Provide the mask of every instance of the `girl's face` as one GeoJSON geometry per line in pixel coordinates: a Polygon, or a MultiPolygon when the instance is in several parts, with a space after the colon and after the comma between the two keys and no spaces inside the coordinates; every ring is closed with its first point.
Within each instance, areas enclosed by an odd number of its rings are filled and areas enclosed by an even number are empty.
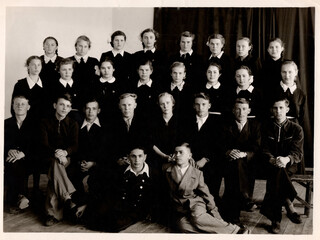
{"type": "Polygon", "coordinates": [[[60,68],[60,72],[61,78],[67,81],[71,80],[73,71],[73,68],[72,64],[64,64],[66,65],[61,65],[60,68]]]}
{"type": "Polygon", "coordinates": [[[245,69],[238,69],[236,72],[235,76],[237,84],[239,87],[240,88],[244,90],[248,88],[250,85],[250,76],[247,70],[245,69]]]}
{"type": "Polygon", "coordinates": [[[184,80],[186,75],[185,68],[183,67],[174,67],[172,70],[171,74],[173,81],[173,83],[178,84],[179,84],[184,80]]]}
{"type": "Polygon", "coordinates": [[[140,65],[138,71],[138,73],[141,81],[146,82],[150,80],[150,76],[152,73],[152,71],[149,64],[145,64],[147,65],[140,65]]]}
{"type": "Polygon", "coordinates": [[[41,60],[37,59],[32,59],[29,63],[27,68],[28,70],[29,75],[39,75],[41,71],[42,67],[42,65],[41,60]]]}
{"type": "Polygon", "coordinates": [[[248,41],[244,40],[238,40],[236,44],[236,53],[239,57],[244,58],[247,56],[248,56],[250,49],[251,51],[251,45],[250,47],[248,41]]]}
{"type": "Polygon", "coordinates": [[[101,65],[100,70],[101,76],[106,79],[109,79],[113,77],[113,73],[115,70],[111,63],[109,62],[103,62],[101,65]]]}
{"type": "Polygon", "coordinates": [[[76,54],[79,56],[83,56],[87,55],[88,52],[90,48],[89,49],[89,44],[88,42],[83,40],[79,40],[76,45],[76,54]]]}
{"type": "Polygon", "coordinates": [[[207,78],[208,82],[212,83],[210,84],[215,84],[217,83],[219,78],[221,75],[219,71],[218,67],[214,66],[209,66],[206,73],[207,78]]]}
{"type": "Polygon", "coordinates": [[[47,39],[44,44],[43,48],[45,53],[45,55],[53,55],[57,52],[56,51],[58,48],[57,44],[56,44],[55,40],[51,39],[47,39]]]}
{"type": "Polygon", "coordinates": [[[124,36],[120,35],[116,36],[115,35],[113,42],[113,48],[118,51],[121,51],[122,50],[124,46],[126,41],[125,40],[124,36]]]}
{"type": "Polygon", "coordinates": [[[143,34],[143,38],[142,40],[144,44],[145,48],[150,50],[154,48],[156,41],[155,36],[153,32],[147,32],[143,34]]]}
{"type": "Polygon", "coordinates": [[[222,44],[220,39],[211,39],[209,42],[209,48],[213,56],[216,56],[220,54],[222,50],[223,46],[223,44],[222,44]]]}
{"type": "Polygon", "coordinates": [[[297,76],[298,72],[293,65],[289,64],[286,64],[282,66],[281,69],[282,82],[289,87],[290,87],[295,84],[294,83],[297,76]]]}
{"type": "Polygon", "coordinates": [[[162,111],[162,113],[166,114],[168,113],[172,113],[174,104],[173,103],[171,97],[169,95],[166,95],[162,96],[159,100],[159,105],[162,111]]]}
{"type": "Polygon", "coordinates": [[[267,50],[269,54],[273,60],[277,60],[281,58],[281,53],[282,53],[284,49],[278,41],[273,41],[272,43],[271,41],[267,50]]]}

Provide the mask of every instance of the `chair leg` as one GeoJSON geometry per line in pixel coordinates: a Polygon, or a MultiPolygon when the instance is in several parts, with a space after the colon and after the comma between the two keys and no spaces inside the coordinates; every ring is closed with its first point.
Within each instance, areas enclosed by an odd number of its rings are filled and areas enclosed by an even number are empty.
{"type": "MultiPolygon", "coordinates": [[[[307,182],[306,187],[306,192],[305,201],[310,204],[311,200],[311,185],[310,187],[311,182],[307,182]]],[[[305,208],[304,213],[308,218],[310,213],[310,208],[306,207],[305,208]]]]}

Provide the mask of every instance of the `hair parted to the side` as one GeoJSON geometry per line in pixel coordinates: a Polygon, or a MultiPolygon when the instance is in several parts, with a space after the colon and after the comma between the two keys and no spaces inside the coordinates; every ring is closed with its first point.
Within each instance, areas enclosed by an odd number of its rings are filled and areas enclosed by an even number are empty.
{"type": "MultiPolygon", "coordinates": [[[[58,43],[57,39],[51,36],[49,36],[45,38],[43,42],[43,46],[44,46],[47,40],[54,40],[57,46],[58,47],[58,43]]],[[[58,48],[57,48],[55,52],[58,56],[58,48]]]]}
{"type": "Polygon", "coordinates": [[[75,43],[75,48],[77,46],[78,42],[82,40],[87,42],[88,44],[89,50],[91,47],[91,45],[92,43],[88,37],[84,35],[82,35],[78,37],[75,43]]]}
{"type": "Polygon", "coordinates": [[[113,42],[116,36],[123,36],[125,41],[126,41],[126,34],[122,31],[118,30],[114,32],[111,36],[111,40],[110,44],[113,48],[114,47],[113,42]]]}
{"type": "Polygon", "coordinates": [[[143,48],[145,47],[143,41],[143,35],[146,33],[150,32],[154,34],[156,42],[155,41],[155,46],[158,39],[159,39],[160,35],[158,32],[151,28],[148,28],[144,30],[140,33],[140,41],[142,42],[143,48]]]}
{"type": "Polygon", "coordinates": [[[58,103],[59,99],[63,99],[69,101],[72,105],[72,97],[69,93],[65,93],[63,94],[59,94],[56,98],[55,103],[58,103]]]}

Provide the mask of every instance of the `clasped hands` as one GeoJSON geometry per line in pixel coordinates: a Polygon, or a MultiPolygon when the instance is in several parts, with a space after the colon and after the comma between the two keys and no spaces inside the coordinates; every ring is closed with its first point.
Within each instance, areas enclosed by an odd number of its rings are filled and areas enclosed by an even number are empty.
{"type": "Polygon", "coordinates": [[[288,163],[290,162],[290,158],[289,157],[285,157],[279,156],[278,157],[270,159],[270,163],[279,168],[285,168],[288,163]]]}
{"type": "Polygon", "coordinates": [[[230,160],[235,160],[240,158],[244,158],[248,155],[247,154],[246,152],[241,152],[240,150],[236,149],[231,149],[233,150],[229,150],[227,153],[227,157],[228,156],[232,159],[230,160]]]}
{"type": "Polygon", "coordinates": [[[23,152],[16,149],[11,149],[8,151],[8,155],[6,159],[6,162],[13,163],[16,161],[21,159],[25,157],[25,154],[23,152]]]}

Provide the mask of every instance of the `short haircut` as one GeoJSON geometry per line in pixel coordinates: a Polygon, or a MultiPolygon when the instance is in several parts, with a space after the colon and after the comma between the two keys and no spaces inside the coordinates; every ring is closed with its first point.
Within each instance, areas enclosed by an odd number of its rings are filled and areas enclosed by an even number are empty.
{"type": "Polygon", "coordinates": [[[61,66],[71,64],[74,70],[75,65],[74,67],[75,61],[70,58],[65,58],[63,59],[59,62],[59,66],[58,64],[57,69],[59,71],[61,67],[61,66]]]}
{"type": "Polygon", "coordinates": [[[149,65],[150,69],[153,70],[153,68],[152,61],[146,58],[142,58],[138,63],[137,65],[137,69],[141,68],[139,67],[145,65],[149,65]]]}
{"type": "Polygon", "coordinates": [[[170,71],[172,72],[173,68],[179,68],[177,67],[184,68],[185,73],[186,72],[186,68],[183,62],[177,62],[177,61],[173,63],[170,67],[170,71]]]}
{"type": "Polygon", "coordinates": [[[111,38],[111,42],[110,43],[111,47],[113,47],[113,40],[114,40],[116,36],[123,36],[125,41],[127,41],[127,37],[125,33],[119,30],[117,32],[116,30],[113,34],[112,32],[111,38]]]}
{"type": "Polygon", "coordinates": [[[220,74],[222,70],[222,68],[220,64],[214,62],[210,62],[207,69],[209,69],[210,66],[214,66],[218,68],[220,74]]]}
{"type": "Polygon", "coordinates": [[[130,155],[131,152],[136,149],[142,150],[144,154],[148,154],[147,153],[146,147],[139,143],[132,143],[128,151],[128,155],[130,155]]]}
{"type": "Polygon", "coordinates": [[[247,66],[243,65],[241,66],[235,70],[237,71],[241,69],[247,70],[250,77],[251,76],[253,75],[251,69],[247,66]]]}
{"type": "MultiPolygon", "coordinates": [[[[54,40],[57,46],[58,46],[58,43],[57,39],[51,36],[49,36],[45,38],[43,42],[43,45],[45,45],[45,42],[48,40],[54,40]]],[[[56,54],[58,55],[58,47],[56,50],[56,54]]]]}
{"type": "Polygon", "coordinates": [[[273,106],[276,102],[280,102],[284,101],[287,108],[288,107],[289,107],[290,102],[289,101],[286,96],[281,94],[281,95],[278,96],[273,99],[271,107],[273,107],[273,106]]]}
{"type": "Polygon", "coordinates": [[[99,101],[94,97],[89,97],[85,100],[84,105],[85,109],[87,105],[87,104],[92,102],[96,102],[98,104],[98,108],[100,108],[99,103],[99,101]]]}
{"type": "Polygon", "coordinates": [[[158,97],[158,104],[160,104],[160,98],[164,97],[165,96],[169,96],[174,106],[175,104],[175,100],[172,94],[171,94],[167,92],[162,92],[164,93],[160,93],[158,97]]]}
{"type": "Polygon", "coordinates": [[[183,31],[185,32],[182,32],[180,36],[180,41],[181,39],[181,37],[191,37],[193,41],[195,38],[195,34],[192,33],[188,31],[183,31]]]}
{"type": "Polygon", "coordinates": [[[192,153],[191,149],[190,144],[186,142],[181,141],[175,146],[178,147],[184,147],[190,151],[190,153],[192,153]]]}
{"type": "Polygon", "coordinates": [[[119,101],[121,101],[121,100],[129,97],[133,98],[136,102],[137,96],[135,93],[125,93],[121,95],[120,94],[119,101]]]}
{"type": "Polygon", "coordinates": [[[61,94],[56,97],[56,99],[55,103],[59,103],[58,102],[59,99],[63,99],[69,101],[72,105],[72,96],[68,93],[63,93],[65,94],[61,94]]]}
{"type": "Polygon", "coordinates": [[[210,104],[210,99],[209,95],[203,92],[199,92],[199,93],[194,94],[194,100],[198,98],[201,98],[205,100],[209,101],[210,104]]]}
{"type": "Polygon", "coordinates": [[[33,56],[28,57],[25,64],[25,67],[28,67],[32,60],[39,60],[41,63],[42,65],[42,61],[40,57],[35,55],[31,55],[33,56]]]}
{"type": "Polygon", "coordinates": [[[219,39],[224,47],[225,43],[225,38],[220,34],[213,34],[208,37],[207,45],[208,45],[211,39],[219,39]]]}
{"type": "Polygon", "coordinates": [[[82,35],[78,37],[75,43],[75,47],[76,47],[79,41],[82,40],[87,42],[90,50],[91,46],[91,42],[90,40],[87,36],[83,35],[82,35]]]}
{"type": "Polygon", "coordinates": [[[248,104],[249,108],[250,106],[250,101],[248,99],[244,98],[236,98],[234,105],[235,108],[236,104],[248,104]]]}
{"type": "Polygon", "coordinates": [[[114,68],[114,63],[111,58],[107,57],[101,61],[100,66],[100,68],[103,62],[109,62],[114,68]]]}
{"type": "Polygon", "coordinates": [[[291,60],[287,60],[283,62],[281,66],[282,69],[282,66],[286,65],[290,65],[293,66],[296,71],[298,71],[298,68],[295,62],[291,60]]]}
{"type": "Polygon", "coordinates": [[[29,99],[26,95],[20,94],[16,94],[18,95],[14,95],[12,99],[12,104],[13,104],[15,99],[19,98],[23,98],[27,100],[29,104],[29,99]]]}
{"type": "Polygon", "coordinates": [[[159,34],[158,32],[151,28],[148,28],[144,30],[140,33],[140,39],[142,43],[143,47],[145,47],[143,41],[143,35],[148,32],[152,32],[154,34],[156,42],[158,40],[160,35],[159,34]]]}

